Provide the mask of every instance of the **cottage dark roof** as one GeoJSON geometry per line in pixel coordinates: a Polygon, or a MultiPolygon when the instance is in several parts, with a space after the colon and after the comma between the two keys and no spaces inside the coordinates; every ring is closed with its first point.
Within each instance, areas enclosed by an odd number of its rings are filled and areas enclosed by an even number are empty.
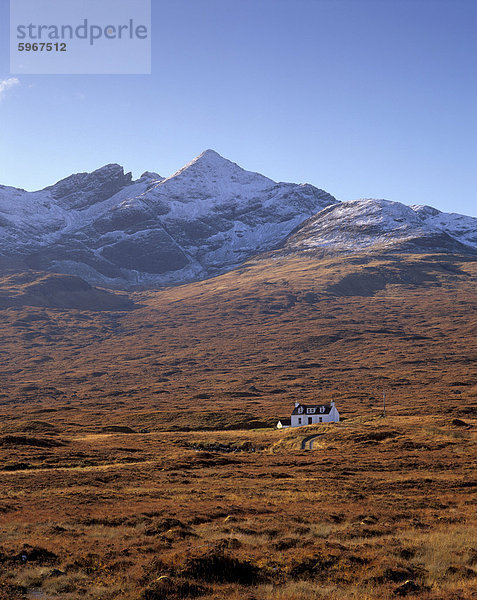
{"type": "Polygon", "coordinates": [[[323,405],[305,405],[301,404],[295,407],[291,415],[298,415],[317,414],[319,415],[328,414],[331,412],[332,408],[331,404],[323,405]]]}

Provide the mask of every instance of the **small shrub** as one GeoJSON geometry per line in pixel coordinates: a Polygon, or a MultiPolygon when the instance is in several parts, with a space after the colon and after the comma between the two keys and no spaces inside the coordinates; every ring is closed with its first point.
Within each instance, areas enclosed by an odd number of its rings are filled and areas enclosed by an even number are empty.
{"type": "Polygon", "coordinates": [[[333,555],[326,556],[322,555],[317,555],[319,556],[308,557],[300,561],[292,563],[289,573],[291,578],[298,579],[309,579],[322,578],[327,571],[337,563],[337,557],[333,555]]]}
{"type": "Polygon", "coordinates": [[[426,570],[420,567],[404,567],[399,566],[391,568],[386,568],[382,573],[382,574],[372,578],[371,580],[373,583],[384,584],[389,582],[398,583],[409,580],[413,580],[419,577],[423,577],[427,573],[426,570]]]}
{"type": "Polygon", "coordinates": [[[393,594],[399,596],[406,596],[409,594],[416,594],[422,590],[421,586],[415,582],[411,580],[407,580],[395,589],[394,588],[393,594]]]}
{"type": "Polygon", "coordinates": [[[145,534],[149,536],[158,535],[162,534],[172,529],[177,529],[185,532],[190,529],[188,525],[177,519],[173,518],[165,518],[158,521],[154,522],[151,526],[146,529],[145,534]]]}
{"type": "Polygon", "coordinates": [[[58,562],[58,556],[54,553],[44,548],[40,547],[33,547],[26,545],[23,549],[15,558],[17,562],[24,563],[35,563],[39,565],[46,565],[53,564],[58,562]]]}
{"type": "Polygon", "coordinates": [[[217,545],[219,547],[223,549],[236,549],[241,548],[242,544],[237,538],[231,537],[230,538],[226,538],[218,540],[217,545]]]}
{"type": "Polygon", "coordinates": [[[399,552],[400,557],[406,560],[409,560],[415,556],[416,552],[417,551],[413,548],[402,548],[399,552]]]}
{"type": "Polygon", "coordinates": [[[471,568],[461,565],[452,565],[447,568],[445,573],[446,577],[453,579],[455,578],[464,579],[471,579],[477,577],[477,571],[471,568]]]}
{"type": "Polygon", "coordinates": [[[260,571],[258,567],[250,562],[235,558],[226,553],[221,547],[216,547],[201,554],[197,554],[187,557],[182,565],[177,568],[177,575],[187,578],[197,579],[211,583],[238,583],[244,585],[249,585],[257,582],[260,578],[260,571]]]}
{"type": "Polygon", "coordinates": [[[291,548],[295,548],[296,546],[300,544],[300,540],[297,538],[285,538],[280,540],[273,544],[273,548],[276,550],[280,551],[287,550],[291,548]]]}
{"type": "Polygon", "coordinates": [[[67,570],[80,570],[89,575],[104,571],[106,566],[103,559],[98,555],[93,553],[89,553],[85,555],[80,557],[71,564],[66,567],[67,570]]]}

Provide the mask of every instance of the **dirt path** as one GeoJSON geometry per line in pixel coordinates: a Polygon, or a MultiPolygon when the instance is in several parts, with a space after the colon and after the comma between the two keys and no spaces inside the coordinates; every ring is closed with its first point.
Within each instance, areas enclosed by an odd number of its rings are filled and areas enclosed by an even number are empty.
{"type": "Polygon", "coordinates": [[[302,440],[301,445],[301,449],[303,450],[307,450],[307,449],[311,450],[313,447],[314,440],[318,437],[325,435],[325,431],[324,433],[315,434],[306,437],[302,440]],[[308,449],[307,446],[308,442],[309,444],[308,449]]]}

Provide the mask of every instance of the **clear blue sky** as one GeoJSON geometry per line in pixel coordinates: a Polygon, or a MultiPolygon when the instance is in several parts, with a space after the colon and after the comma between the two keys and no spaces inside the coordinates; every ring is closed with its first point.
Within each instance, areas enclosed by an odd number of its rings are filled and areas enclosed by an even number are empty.
{"type": "MultiPolygon", "coordinates": [[[[276,180],[313,183],[343,200],[365,197],[384,198],[410,204],[429,204],[446,211],[477,215],[477,0],[153,0],[153,75],[21,76],[19,84],[3,91],[0,101],[0,183],[30,189],[42,188],[73,172],[90,171],[106,163],[119,162],[136,177],[148,169],[167,176],[208,147],[248,169],[260,172],[276,180]]],[[[9,68],[8,0],[0,0],[0,81],[10,78],[9,68]]]]}

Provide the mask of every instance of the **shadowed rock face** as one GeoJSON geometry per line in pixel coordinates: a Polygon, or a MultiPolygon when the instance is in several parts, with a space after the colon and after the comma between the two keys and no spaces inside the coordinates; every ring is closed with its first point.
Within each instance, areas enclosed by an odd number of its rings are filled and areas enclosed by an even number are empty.
{"type": "Polygon", "coordinates": [[[84,173],[74,174],[60,181],[49,188],[53,199],[57,200],[60,205],[66,208],[73,209],[83,209],[92,204],[100,202],[109,198],[131,183],[132,179],[132,173],[125,174],[123,168],[116,164],[110,164],[91,173],[84,173]]]}
{"type": "Polygon", "coordinates": [[[151,274],[160,274],[179,270],[187,266],[188,258],[176,243],[165,231],[153,230],[137,239],[119,241],[118,243],[106,247],[101,251],[101,255],[119,267],[127,269],[140,271],[151,274]]]}
{"type": "MultiPolygon", "coordinates": [[[[262,175],[247,171],[209,149],[166,179],[148,170],[136,181],[118,165],[112,164],[90,173],[75,174],[41,191],[32,192],[0,186],[0,272],[17,267],[76,275],[92,284],[116,288],[151,287],[177,284],[206,278],[228,271],[253,256],[278,248],[283,255],[304,253],[333,254],[408,252],[444,252],[475,254],[477,250],[477,219],[460,215],[446,214],[427,206],[412,207],[384,200],[364,200],[340,202],[324,191],[307,184],[277,183],[262,175]]],[[[374,285],[382,285],[375,276],[374,285]]]]}

